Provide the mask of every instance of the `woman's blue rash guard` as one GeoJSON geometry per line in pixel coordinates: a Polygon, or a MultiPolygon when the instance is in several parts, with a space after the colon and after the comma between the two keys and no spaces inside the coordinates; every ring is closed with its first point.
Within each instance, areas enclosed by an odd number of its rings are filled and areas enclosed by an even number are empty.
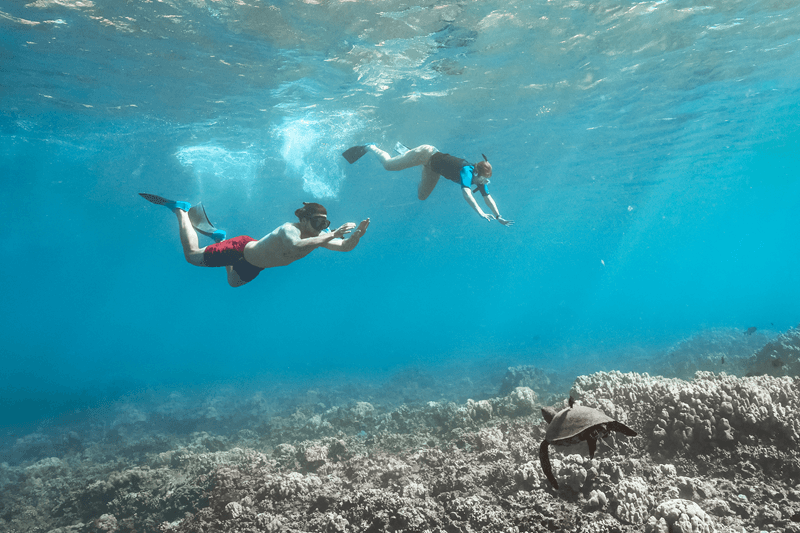
{"type": "MultiPolygon", "coordinates": [[[[432,170],[449,180],[460,184],[463,188],[467,188],[471,190],[473,176],[476,174],[475,166],[464,159],[458,158],[445,153],[437,152],[431,158],[428,164],[432,170]]],[[[477,184],[476,191],[480,191],[483,196],[488,196],[489,194],[486,184],[477,184]]]]}

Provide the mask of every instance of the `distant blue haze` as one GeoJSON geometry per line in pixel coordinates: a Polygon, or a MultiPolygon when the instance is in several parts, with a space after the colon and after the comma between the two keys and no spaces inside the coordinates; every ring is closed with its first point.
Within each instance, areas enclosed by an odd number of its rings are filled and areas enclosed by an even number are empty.
{"type": "Polygon", "coordinates": [[[630,349],[659,350],[708,327],[784,330],[800,321],[800,6],[777,2],[715,0],[704,7],[684,2],[486,2],[453,4],[386,2],[187,2],[0,2],[0,161],[3,256],[0,316],[0,401],[4,427],[28,424],[109,402],[137,390],[267,382],[384,375],[412,366],[428,367],[492,356],[551,369],[630,368],[630,349]],[[230,234],[260,238],[285,221],[307,200],[325,204],[334,225],[370,217],[373,223],[357,249],[343,255],[320,249],[289,267],[267,270],[243,289],[228,288],[223,270],[191,267],[182,258],[174,214],[140,199],[139,191],[205,204],[211,220],[230,234]],[[398,140],[410,146],[426,143],[475,161],[485,152],[495,167],[490,190],[512,228],[482,221],[464,202],[456,184],[442,180],[426,202],[416,200],[417,168],[390,174],[369,154],[351,167],[339,154],[354,143],[377,142],[388,151],[398,140]]]}

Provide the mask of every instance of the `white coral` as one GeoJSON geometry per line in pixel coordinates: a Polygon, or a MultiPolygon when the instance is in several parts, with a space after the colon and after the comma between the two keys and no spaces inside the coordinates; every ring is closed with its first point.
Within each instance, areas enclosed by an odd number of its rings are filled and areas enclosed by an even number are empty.
{"type": "Polygon", "coordinates": [[[621,482],[613,489],[613,498],[617,504],[613,514],[621,521],[630,524],[641,524],[648,518],[650,503],[649,491],[646,483],[643,479],[636,477],[621,480],[621,482]]]}
{"type": "Polygon", "coordinates": [[[680,499],[673,499],[661,503],[649,519],[645,527],[645,533],[714,533],[716,529],[714,521],[700,506],[691,501],[680,499]]]}
{"type": "Polygon", "coordinates": [[[499,399],[495,407],[500,414],[508,416],[528,416],[538,411],[538,396],[533,390],[527,387],[516,387],[508,396],[499,399]]]}
{"type": "Polygon", "coordinates": [[[577,454],[572,454],[564,457],[562,461],[555,461],[553,464],[558,466],[553,469],[556,474],[557,479],[563,484],[570,487],[573,490],[577,492],[581,490],[587,478],[588,473],[586,468],[584,468],[584,457],[577,454]]]}
{"type": "Polygon", "coordinates": [[[402,496],[407,497],[405,498],[420,499],[426,497],[428,493],[427,488],[423,484],[411,481],[402,487],[402,496]]]}
{"type": "Polygon", "coordinates": [[[494,449],[501,449],[505,447],[504,442],[504,437],[502,431],[496,427],[486,428],[480,430],[477,435],[481,451],[484,451],[494,449]]]}
{"type": "Polygon", "coordinates": [[[312,474],[306,475],[296,472],[291,472],[286,475],[274,478],[269,489],[270,494],[277,499],[284,499],[300,495],[305,495],[317,489],[322,486],[322,482],[318,476],[312,474]]]}
{"type": "Polygon", "coordinates": [[[515,480],[521,485],[526,486],[534,486],[538,484],[542,478],[540,462],[538,461],[529,461],[521,465],[515,470],[514,475],[515,480]]]}
{"type": "Polygon", "coordinates": [[[492,419],[493,410],[492,403],[487,400],[483,400],[475,401],[469,398],[465,407],[470,417],[476,421],[486,421],[492,419]]]}
{"type": "Polygon", "coordinates": [[[372,415],[374,412],[374,407],[371,403],[367,402],[357,402],[350,410],[355,420],[360,420],[372,415]]]}
{"type": "Polygon", "coordinates": [[[94,521],[94,528],[96,532],[112,533],[116,533],[119,529],[117,520],[115,516],[111,514],[104,514],[94,521]]]}

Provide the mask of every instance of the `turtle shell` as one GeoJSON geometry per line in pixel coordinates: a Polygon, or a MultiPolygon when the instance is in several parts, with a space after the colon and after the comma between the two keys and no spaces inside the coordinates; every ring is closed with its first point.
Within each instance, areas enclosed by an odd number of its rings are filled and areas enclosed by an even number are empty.
{"type": "Polygon", "coordinates": [[[614,421],[613,419],[605,415],[602,411],[584,406],[576,405],[572,407],[564,409],[556,414],[553,419],[548,425],[545,437],[546,441],[552,443],[569,439],[576,436],[585,430],[594,426],[614,421]]]}

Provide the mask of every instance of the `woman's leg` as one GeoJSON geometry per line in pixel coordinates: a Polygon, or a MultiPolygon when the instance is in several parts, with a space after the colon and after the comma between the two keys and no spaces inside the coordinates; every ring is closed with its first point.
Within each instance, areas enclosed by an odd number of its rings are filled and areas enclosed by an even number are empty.
{"type": "Polygon", "coordinates": [[[197,234],[192,225],[186,211],[177,208],[173,210],[176,214],[178,218],[180,237],[181,242],[186,260],[191,264],[197,266],[205,266],[203,263],[203,253],[206,248],[199,248],[199,242],[197,234]]]}
{"type": "Polygon", "coordinates": [[[425,164],[422,168],[421,177],[418,187],[418,196],[419,200],[425,200],[431,193],[437,184],[440,177],[440,175],[433,171],[425,164]]]}
{"type": "Polygon", "coordinates": [[[422,145],[410,150],[404,154],[397,156],[393,158],[386,152],[374,145],[369,145],[367,148],[377,155],[385,169],[391,171],[398,171],[415,166],[426,165],[433,154],[439,151],[434,147],[430,145],[422,145]]]}

